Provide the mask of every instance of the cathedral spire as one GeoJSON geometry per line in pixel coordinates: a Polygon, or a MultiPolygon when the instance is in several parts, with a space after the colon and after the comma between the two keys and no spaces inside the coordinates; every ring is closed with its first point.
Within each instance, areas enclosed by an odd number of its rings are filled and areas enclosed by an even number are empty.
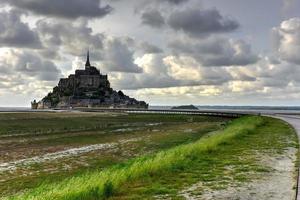
{"type": "Polygon", "coordinates": [[[85,66],[88,67],[92,66],[90,65],[89,54],[89,49],[87,53],[87,58],[85,66]]]}

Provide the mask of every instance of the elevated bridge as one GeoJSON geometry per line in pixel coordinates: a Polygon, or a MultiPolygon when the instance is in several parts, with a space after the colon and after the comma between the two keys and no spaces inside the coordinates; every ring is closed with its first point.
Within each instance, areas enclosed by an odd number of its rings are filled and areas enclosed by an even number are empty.
{"type": "Polygon", "coordinates": [[[74,109],[83,112],[113,112],[126,113],[147,114],[178,114],[193,115],[212,116],[227,117],[236,118],[247,115],[258,115],[259,113],[246,112],[236,111],[226,111],[222,110],[218,111],[214,110],[183,110],[178,109],[174,110],[170,109],[165,110],[159,109],[128,109],[114,108],[110,109],[102,108],[77,108],[79,109],[74,109]]]}

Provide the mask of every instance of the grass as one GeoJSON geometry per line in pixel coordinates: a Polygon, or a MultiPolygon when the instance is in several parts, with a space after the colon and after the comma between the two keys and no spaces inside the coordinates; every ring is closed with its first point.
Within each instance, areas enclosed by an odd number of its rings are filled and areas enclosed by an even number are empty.
{"type": "Polygon", "coordinates": [[[76,114],[64,113],[0,113],[0,136],[4,137],[8,135],[12,135],[16,136],[25,134],[31,136],[53,134],[88,131],[103,130],[112,130],[121,126],[119,124],[129,124],[132,126],[138,126],[147,123],[168,123],[185,122],[220,121],[225,118],[198,116],[170,115],[162,115],[140,114],[115,114],[93,113],[76,114]]]}
{"type": "MultiPolygon", "coordinates": [[[[141,179],[142,177],[157,176],[179,169],[184,169],[192,162],[206,153],[210,153],[218,151],[222,147],[237,139],[241,139],[254,131],[259,127],[264,125],[264,119],[261,117],[243,117],[232,122],[225,130],[217,132],[209,136],[192,143],[178,146],[170,149],[162,151],[153,155],[143,156],[101,171],[94,171],[89,173],[85,173],[75,177],[64,180],[59,183],[51,184],[45,184],[19,195],[8,198],[9,199],[26,199],[30,200],[39,199],[48,199],[79,200],[83,199],[87,200],[98,199],[105,199],[119,192],[124,184],[133,181],[141,179]]],[[[207,175],[207,180],[214,178],[207,175]]],[[[159,193],[165,193],[164,188],[159,193]]],[[[240,176],[239,179],[243,180],[244,176],[240,176]]],[[[159,186],[155,186],[154,189],[159,186]]]]}
{"type": "Polygon", "coordinates": [[[101,170],[139,156],[151,154],[180,145],[196,141],[210,132],[220,129],[230,119],[198,116],[160,115],[132,115],[85,113],[18,113],[0,114],[0,123],[6,126],[0,128],[0,132],[2,132],[0,148],[0,163],[3,163],[43,155],[46,153],[57,152],[67,149],[81,147],[95,144],[112,143],[140,138],[140,140],[118,145],[118,148],[113,150],[101,150],[54,160],[19,166],[17,171],[0,171],[0,196],[4,196],[25,190],[26,189],[35,188],[43,182],[47,184],[58,183],[66,178],[80,175],[90,171],[101,170]],[[74,126],[90,128],[88,124],[93,127],[102,126],[93,130],[80,130],[74,131],[61,129],[64,125],[63,121],[68,121],[71,130],[72,122],[78,122],[74,126]],[[13,129],[15,124],[23,125],[15,128],[17,133],[8,137],[7,128],[13,129]],[[37,130],[42,130],[39,135],[31,134],[37,130]],[[112,124],[105,128],[104,124],[112,124]],[[120,129],[126,129],[126,131],[117,131],[120,129]],[[48,133],[47,129],[54,130],[48,133]],[[25,135],[17,135],[20,133],[25,135]]]}
{"type": "MultiPolygon", "coordinates": [[[[288,125],[279,120],[270,118],[263,118],[263,124],[256,128],[254,132],[239,135],[218,145],[215,151],[210,151],[202,152],[188,162],[185,166],[178,168],[174,168],[165,172],[160,174],[146,175],[141,178],[127,182],[121,186],[111,198],[120,200],[125,199],[183,199],[182,194],[188,188],[195,184],[199,185],[187,193],[196,199],[209,191],[213,191],[225,189],[232,187],[236,188],[247,185],[250,182],[256,182],[265,177],[269,177],[275,172],[273,168],[261,162],[261,156],[266,156],[274,158],[286,156],[285,151],[290,148],[294,148],[298,149],[298,140],[296,134],[292,128],[288,125]]],[[[298,162],[296,162],[294,172],[296,178],[296,169],[298,162]]],[[[291,185],[292,190],[292,183],[286,183],[291,185]]],[[[268,198],[259,198],[263,200],[268,198]]],[[[270,191],[264,191],[267,193],[270,191]]]]}

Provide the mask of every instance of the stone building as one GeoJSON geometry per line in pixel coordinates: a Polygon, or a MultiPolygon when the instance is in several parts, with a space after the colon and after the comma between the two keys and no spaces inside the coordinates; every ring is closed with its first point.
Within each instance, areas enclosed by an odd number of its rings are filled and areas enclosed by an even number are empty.
{"type": "Polygon", "coordinates": [[[54,87],[52,92],[51,92],[39,102],[37,107],[38,109],[61,108],[88,107],[102,107],[117,108],[115,107],[124,108],[148,108],[148,104],[143,101],[138,101],[125,95],[122,91],[116,91],[111,88],[109,80],[107,75],[101,74],[99,70],[95,67],[90,65],[89,52],[88,51],[87,58],[84,70],[76,70],[74,74],[69,75],[69,77],[60,79],[58,86],[54,87]]]}

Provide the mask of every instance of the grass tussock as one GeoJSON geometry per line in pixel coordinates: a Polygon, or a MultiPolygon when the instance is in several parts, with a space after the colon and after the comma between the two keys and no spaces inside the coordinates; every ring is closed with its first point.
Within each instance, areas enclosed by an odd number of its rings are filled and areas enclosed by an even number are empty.
{"type": "Polygon", "coordinates": [[[209,136],[201,139],[196,142],[190,144],[182,145],[176,147],[168,150],[162,151],[151,156],[144,156],[130,161],[126,163],[115,166],[102,171],[88,173],[68,179],[56,184],[46,184],[34,189],[28,191],[23,194],[7,198],[13,200],[42,200],[46,199],[73,200],[83,200],[104,199],[113,195],[122,185],[129,181],[135,180],[144,176],[153,176],[175,168],[183,168],[200,154],[204,152],[212,152],[218,149],[218,146],[225,144],[232,139],[243,136],[250,133],[265,122],[262,117],[254,116],[250,117],[244,117],[233,121],[228,127],[209,136]]]}

